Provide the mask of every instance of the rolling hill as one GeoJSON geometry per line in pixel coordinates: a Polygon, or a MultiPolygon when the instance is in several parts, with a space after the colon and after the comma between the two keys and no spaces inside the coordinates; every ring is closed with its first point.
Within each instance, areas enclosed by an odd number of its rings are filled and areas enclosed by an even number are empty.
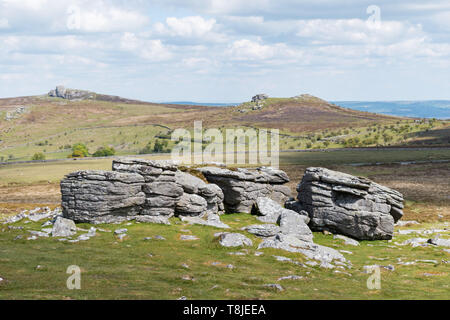
{"type": "MultiPolygon", "coordinates": [[[[90,153],[104,146],[113,146],[119,155],[136,154],[140,152],[150,143],[154,143],[156,138],[170,140],[170,133],[177,128],[192,128],[194,121],[203,121],[203,127],[231,128],[242,127],[279,129],[282,136],[280,145],[282,149],[305,149],[353,146],[374,146],[380,144],[405,144],[415,141],[418,135],[423,144],[448,144],[448,123],[444,121],[423,121],[377,114],[344,108],[309,95],[303,95],[291,98],[270,98],[255,102],[247,102],[237,106],[221,107],[151,103],[98,94],[86,99],[69,99],[47,95],[0,99],[0,161],[30,160],[35,153],[42,152],[47,159],[66,158],[71,152],[72,145],[80,142],[86,144],[90,153]],[[392,138],[383,140],[383,134],[392,138]]],[[[173,143],[169,141],[167,147],[169,150],[173,143]]]]}

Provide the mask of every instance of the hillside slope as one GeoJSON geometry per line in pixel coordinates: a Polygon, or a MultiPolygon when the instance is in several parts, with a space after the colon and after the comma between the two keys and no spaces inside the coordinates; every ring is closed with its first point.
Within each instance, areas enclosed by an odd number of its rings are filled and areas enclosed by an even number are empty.
{"type": "MultiPolygon", "coordinates": [[[[154,143],[156,137],[168,139],[172,130],[179,128],[192,128],[194,121],[203,121],[203,127],[231,128],[238,127],[277,128],[283,135],[281,149],[292,149],[330,147],[342,147],[347,139],[367,135],[375,127],[390,126],[394,137],[396,128],[415,121],[409,119],[386,116],[343,108],[314,97],[306,95],[292,98],[270,98],[256,103],[248,102],[236,107],[213,107],[186,105],[160,104],[136,101],[113,96],[96,94],[96,99],[74,100],[45,96],[24,97],[0,99],[0,161],[29,160],[35,153],[42,152],[47,159],[66,158],[71,152],[71,145],[80,142],[86,144],[91,153],[101,146],[113,146],[119,155],[136,154],[143,150],[150,142],[154,143]]],[[[444,130],[444,139],[448,124],[437,122],[431,127],[428,123],[418,125],[403,134],[435,129],[444,130]]],[[[168,141],[168,149],[173,145],[168,141]]]]}

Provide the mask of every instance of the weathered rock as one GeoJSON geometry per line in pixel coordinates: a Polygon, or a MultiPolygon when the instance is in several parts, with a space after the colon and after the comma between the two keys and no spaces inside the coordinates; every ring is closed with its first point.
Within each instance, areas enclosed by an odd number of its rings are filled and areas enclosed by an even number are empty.
{"type": "Polygon", "coordinates": [[[248,238],[241,234],[237,233],[222,233],[219,237],[219,242],[222,246],[227,247],[250,246],[252,246],[253,242],[248,238]]]}
{"type": "Polygon", "coordinates": [[[127,173],[136,173],[144,177],[145,182],[176,182],[175,175],[177,170],[177,165],[174,161],[156,160],[148,160],[129,158],[121,158],[113,161],[112,167],[113,171],[127,173]]]}
{"type": "Polygon", "coordinates": [[[401,218],[403,206],[403,196],[398,192],[375,183],[367,179],[355,177],[344,173],[333,171],[323,168],[308,168],[301,182],[297,188],[298,194],[296,208],[308,211],[311,221],[309,225],[312,230],[317,231],[327,230],[333,233],[345,235],[360,240],[370,240],[391,239],[394,231],[394,223],[401,218]]]}
{"type": "Polygon", "coordinates": [[[253,225],[245,227],[243,229],[250,233],[260,237],[272,237],[281,232],[281,228],[279,226],[272,224],[264,224],[262,225],[253,225]]]}
{"type": "Polygon", "coordinates": [[[345,236],[341,235],[335,235],[334,234],[333,239],[339,239],[344,241],[344,244],[349,245],[355,246],[359,246],[360,244],[359,242],[355,240],[345,236]]]}
{"type": "Polygon", "coordinates": [[[185,193],[197,195],[205,199],[206,203],[206,210],[202,213],[213,214],[219,214],[223,213],[224,209],[223,201],[224,197],[222,190],[218,186],[214,184],[209,184],[205,182],[199,178],[185,172],[177,171],[175,175],[176,181],[183,189],[185,193]]]}
{"type": "Polygon", "coordinates": [[[144,215],[140,216],[136,216],[135,219],[136,222],[146,223],[150,223],[161,224],[170,225],[169,218],[168,220],[167,216],[147,216],[144,215]]]}
{"type": "Polygon", "coordinates": [[[247,213],[251,213],[252,208],[255,203],[257,198],[262,197],[268,197],[280,203],[284,203],[289,198],[291,193],[289,187],[282,185],[290,181],[285,172],[276,169],[264,167],[252,170],[246,169],[241,169],[231,170],[214,167],[205,167],[196,169],[202,173],[209,182],[218,185],[224,193],[224,202],[225,208],[228,213],[236,213],[240,212],[247,213]]]}
{"type": "Polygon", "coordinates": [[[190,216],[202,216],[209,213],[216,214],[222,213],[224,209],[223,202],[224,197],[222,191],[218,186],[206,183],[200,179],[188,173],[178,171],[176,163],[169,161],[157,161],[127,158],[113,161],[113,170],[120,172],[136,173],[144,177],[146,183],[143,187],[146,197],[146,201],[144,205],[142,214],[149,215],[181,216],[185,215],[190,216]]]}
{"type": "Polygon", "coordinates": [[[312,232],[306,222],[310,219],[305,216],[299,214],[291,210],[284,209],[281,214],[279,220],[280,228],[282,233],[287,235],[291,235],[301,240],[306,241],[313,241],[313,236],[312,232]]]}
{"type": "Polygon", "coordinates": [[[281,285],[277,284],[265,284],[264,287],[266,287],[277,290],[278,291],[284,291],[283,287],[281,285]]]}
{"type": "Polygon", "coordinates": [[[187,241],[192,241],[199,240],[199,238],[193,235],[181,235],[180,238],[180,240],[187,241]]]}
{"type": "Polygon", "coordinates": [[[296,252],[300,253],[304,255],[309,259],[316,260],[320,262],[325,266],[335,260],[347,263],[347,261],[343,255],[338,251],[328,247],[318,245],[310,241],[301,240],[294,236],[290,235],[279,234],[272,238],[268,238],[259,244],[258,249],[267,248],[272,248],[279,249],[291,252],[296,252]]]}
{"type": "Polygon", "coordinates": [[[181,221],[186,222],[190,224],[194,224],[208,226],[227,229],[231,227],[220,221],[220,220],[219,216],[214,214],[209,214],[204,217],[198,217],[180,216],[181,221]]]}
{"type": "Polygon", "coordinates": [[[145,201],[145,195],[142,191],[143,177],[138,174],[102,171],[79,171],[68,175],[61,181],[61,185],[63,216],[78,222],[97,223],[103,219],[111,223],[115,217],[123,217],[136,215],[140,213],[141,207],[145,201]]]}
{"type": "Polygon", "coordinates": [[[177,215],[188,216],[205,216],[207,208],[207,204],[206,200],[202,197],[195,194],[184,193],[181,197],[176,204],[176,209],[177,215]]]}
{"type": "Polygon", "coordinates": [[[450,247],[450,239],[436,238],[432,239],[429,239],[428,242],[429,243],[433,245],[438,246],[450,247]]]}
{"type": "Polygon", "coordinates": [[[60,217],[58,217],[53,225],[52,232],[52,236],[55,237],[69,237],[75,234],[76,234],[76,226],[73,220],[68,219],[60,217]]]}
{"type": "Polygon", "coordinates": [[[115,236],[116,235],[124,234],[128,232],[128,229],[124,228],[120,228],[122,229],[116,229],[114,232],[115,236]]]}

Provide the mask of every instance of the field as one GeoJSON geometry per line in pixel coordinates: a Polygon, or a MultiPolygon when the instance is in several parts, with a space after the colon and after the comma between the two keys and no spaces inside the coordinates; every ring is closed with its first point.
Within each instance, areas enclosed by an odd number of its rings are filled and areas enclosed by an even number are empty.
{"type": "MultiPolygon", "coordinates": [[[[0,299],[177,299],[184,296],[190,299],[448,299],[450,277],[448,263],[450,254],[439,247],[416,248],[398,245],[403,241],[421,235],[396,235],[392,241],[362,241],[359,247],[348,246],[326,234],[314,233],[314,242],[353,253],[344,253],[354,266],[342,273],[315,267],[306,268],[287,262],[279,262],[272,255],[288,257],[300,262],[305,261],[301,255],[272,249],[262,249],[263,256],[254,256],[260,240],[247,233],[255,244],[247,249],[224,249],[213,236],[220,229],[186,225],[174,217],[171,226],[166,226],[135,223],[97,226],[107,231],[127,227],[129,236],[120,242],[111,232],[97,232],[97,236],[89,241],[71,244],[43,238],[33,241],[13,239],[19,235],[26,235],[28,230],[39,230],[41,224],[17,222],[14,226],[23,226],[24,230],[9,229],[0,225],[0,277],[5,279],[0,285],[0,299]],[[363,265],[395,266],[393,271],[382,268],[381,290],[369,290],[365,284],[369,275],[362,272],[363,265]],[[82,290],[68,290],[66,268],[71,265],[79,265],[82,271],[82,290]],[[190,242],[179,240],[182,234],[196,235],[200,240],[190,242]],[[277,282],[284,288],[282,292],[263,286],[277,282]],[[281,276],[300,275],[300,280],[278,280],[281,276]],[[166,240],[142,240],[157,235],[163,236],[166,240]],[[398,263],[416,261],[414,265],[403,265],[398,263]],[[229,255],[238,250],[246,255],[229,255]]],[[[403,192],[406,200],[405,220],[418,220],[420,225],[395,229],[447,229],[441,236],[449,237],[450,205],[450,162],[431,163],[430,160],[450,160],[449,150],[444,149],[402,150],[370,151],[347,150],[328,152],[290,152],[281,154],[281,166],[291,177],[290,187],[294,189],[306,167],[318,165],[366,177],[403,192]],[[412,164],[394,163],[414,160],[427,162],[412,164]],[[363,162],[372,165],[354,165],[363,162]]],[[[59,200],[58,182],[65,173],[81,169],[110,169],[111,159],[90,160],[8,165],[0,167],[0,209],[3,216],[41,205],[58,206],[59,200]]],[[[254,216],[242,214],[223,215],[221,219],[236,231],[245,225],[258,223],[254,216]]],[[[88,230],[90,225],[78,225],[88,230]]]]}

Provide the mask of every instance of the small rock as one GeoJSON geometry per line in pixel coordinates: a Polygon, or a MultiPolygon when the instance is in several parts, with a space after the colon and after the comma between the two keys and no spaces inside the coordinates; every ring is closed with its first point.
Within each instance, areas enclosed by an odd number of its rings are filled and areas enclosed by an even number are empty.
{"type": "Polygon", "coordinates": [[[180,238],[180,240],[185,241],[192,241],[199,240],[199,238],[193,235],[181,235],[180,238]]]}
{"type": "Polygon", "coordinates": [[[277,284],[266,284],[262,286],[270,288],[273,289],[275,289],[279,291],[284,291],[283,287],[281,285],[277,284]]]}
{"type": "Polygon", "coordinates": [[[273,256],[277,261],[286,262],[290,262],[293,260],[291,259],[286,257],[280,256],[273,256]]]}
{"type": "Polygon", "coordinates": [[[184,262],[181,266],[186,269],[190,269],[189,265],[188,265],[185,263],[184,262]]]}
{"type": "Polygon", "coordinates": [[[281,277],[276,281],[291,280],[299,280],[304,278],[301,276],[293,275],[288,276],[281,277]]]}
{"type": "Polygon", "coordinates": [[[73,220],[68,219],[60,217],[58,217],[53,225],[52,234],[53,237],[69,237],[75,234],[76,234],[76,226],[73,220]]]}
{"type": "Polygon", "coordinates": [[[124,228],[120,229],[116,229],[114,232],[114,234],[118,235],[123,234],[128,232],[128,229],[124,228]]]}
{"type": "Polygon", "coordinates": [[[230,264],[229,264],[225,267],[229,269],[234,269],[235,268],[234,265],[230,264]]]}
{"type": "Polygon", "coordinates": [[[435,239],[430,239],[429,238],[428,243],[433,245],[438,246],[450,247],[450,239],[434,238],[435,239]]]}
{"type": "Polygon", "coordinates": [[[182,278],[183,280],[188,281],[195,281],[195,278],[192,277],[188,275],[184,275],[182,278]]]}
{"type": "Polygon", "coordinates": [[[165,238],[164,237],[160,235],[157,235],[155,236],[154,237],[155,240],[159,240],[163,241],[167,239],[165,238]]]}
{"type": "Polygon", "coordinates": [[[122,233],[118,235],[117,238],[122,241],[123,240],[128,236],[126,233],[122,233]]]}
{"type": "Polygon", "coordinates": [[[250,246],[254,245],[253,244],[253,242],[248,238],[241,234],[237,233],[225,233],[220,236],[220,240],[219,241],[222,246],[227,247],[250,246]]]}
{"type": "Polygon", "coordinates": [[[334,235],[333,239],[338,239],[343,240],[345,245],[359,246],[361,244],[358,241],[342,235],[334,235]]]}
{"type": "Polygon", "coordinates": [[[245,227],[242,229],[252,234],[262,237],[270,237],[274,236],[280,232],[281,232],[281,228],[279,226],[272,224],[264,224],[262,225],[253,225],[245,227]]]}

